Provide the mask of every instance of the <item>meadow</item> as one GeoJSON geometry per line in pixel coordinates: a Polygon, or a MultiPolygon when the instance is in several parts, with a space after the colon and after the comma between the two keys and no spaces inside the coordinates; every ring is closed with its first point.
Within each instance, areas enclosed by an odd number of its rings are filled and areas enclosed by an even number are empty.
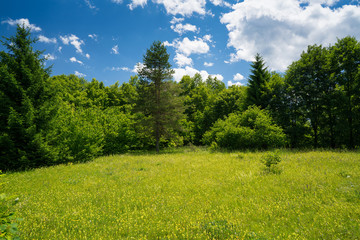
{"type": "Polygon", "coordinates": [[[79,164],[68,164],[22,172],[8,173],[2,180],[6,183],[4,192],[19,200],[15,207],[17,217],[22,218],[19,224],[22,239],[360,239],[360,153],[323,151],[295,152],[284,150],[279,153],[282,160],[279,164],[280,173],[274,174],[264,172],[261,160],[268,152],[247,152],[213,153],[203,150],[192,151],[188,149],[180,152],[156,154],[126,154],[98,158],[90,162],[79,164]]]}

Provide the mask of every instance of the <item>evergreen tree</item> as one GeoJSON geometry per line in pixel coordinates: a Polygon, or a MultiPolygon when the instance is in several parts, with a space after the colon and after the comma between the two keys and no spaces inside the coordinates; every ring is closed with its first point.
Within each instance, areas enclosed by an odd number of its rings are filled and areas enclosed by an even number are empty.
{"type": "Polygon", "coordinates": [[[44,104],[47,97],[45,93],[45,81],[49,76],[50,68],[44,68],[44,58],[41,57],[42,52],[33,50],[32,45],[37,40],[31,38],[29,29],[24,26],[18,26],[16,35],[1,41],[8,51],[0,51],[0,89],[1,107],[0,111],[1,119],[0,128],[1,132],[0,139],[0,169],[15,169],[40,166],[47,164],[51,157],[51,152],[43,139],[42,130],[45,129],[51,114],[44,114],[44,104]]]}
{"type": "Polygon", "coordinates": [[[263,109],[267,108],[268,103],[265,96],[266,90],[266,85],[270,78],[270,74],[266,66],[265,68],[265,63],[263,59],[260,55],[261,54],[257,54],[255,57],[255,61],[251,64],[251,73],[252,73],[249,77],[249,81],[247,95],[247,99],[246,101],[248,106],[255,105],[260,107],[263,109]]]}
{"type": "Polygon", "coordinates": [[[179,96],[180,92],[179,85],[172,81],[172,74],[174,73],[169,62],[169,54],[168,54],[165,46],[159,41],[155,41],[147,51],[143,58],[143,67],[140,68],[138,72],[140,79],[140,83],[138,87],[139,99],[137,106],[140,111],[143,115],[145,120],[145,125],[149,126],[152,135],[155,139],[156,151],[159,152],[161,138],[169,136],[175,131],[180,128],[180,120],[182,117],[182,105],[183,105],[179,96]]]}

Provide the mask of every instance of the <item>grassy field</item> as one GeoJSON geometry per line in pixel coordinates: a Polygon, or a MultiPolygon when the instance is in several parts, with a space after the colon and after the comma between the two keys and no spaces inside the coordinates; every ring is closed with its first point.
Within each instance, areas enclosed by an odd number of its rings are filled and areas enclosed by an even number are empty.
{"type": "Polygon", "coordinates": [[[279,174],[264,174],[261,159],[268,153],[210,153],[206,151],[140,155],[123,155],[103,157],[85,164],[63,165],[18,173],[7,174],[3,179],[6,183],[5,192],[20,199],[16,206],[17,216],[23,218],[19,225],[22,239],[360,239],[360,153],[339,153],[326,151],[318,152],[279,152],[282,160],[279,166],[283,171],[279,174]]]}

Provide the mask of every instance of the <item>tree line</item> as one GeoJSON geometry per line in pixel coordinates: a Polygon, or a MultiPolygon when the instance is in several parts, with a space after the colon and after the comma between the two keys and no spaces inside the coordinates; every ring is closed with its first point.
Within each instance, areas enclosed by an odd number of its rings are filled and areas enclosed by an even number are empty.
{"type": "Polygon", "coordinates": [[[172,80],[173,71],[169,62],[169,55],[161,42],[154,42],[143,57],[143,67],[127,82],[105,86],[102,82],[95,79],[89,82],[82,78],[72,75],[51,76],[51,67],[46,68],[43,52],[34,50],[32,46],[36,41],[24,26],[18,26],[16,35],[1,41],[8,51],[0,51],[0,153],[0,170],[18,170],[64,163],[86,161],[100,155],[117,154],[135,150],[147,150],[188,145],[207,145],[214,149],[224,148],[232,150],[251,149],[263,149],[279,147],[304,148],[347,148],[352,149],[360,146],[360,44],[353,36],[340,39],[332,46],[311,45],[301,54],[300,59],[292,63],[284,74],[269,71],[261,55],[257,54],[251,68],[248,86],[232,86],[227,88],[223,82],[210,76],[206,79],[202,79],[201,75],[184,76],[179,83],[172,80]]]}

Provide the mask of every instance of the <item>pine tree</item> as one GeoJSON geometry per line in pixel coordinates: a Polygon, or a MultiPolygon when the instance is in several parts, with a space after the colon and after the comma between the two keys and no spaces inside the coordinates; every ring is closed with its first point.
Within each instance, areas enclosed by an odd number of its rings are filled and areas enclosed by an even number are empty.
{"type": "Polygon", "coordinates": [[[49,76],[50,68],[44,68],[44,60],[41,56],[42,52],[33,50],[32,45],[37,40],[30,37],[30,30],[22,26],[18,26],[16,35],[1,41],[8,51],[0,51],[0,92],[1,106],[0,113],[1,117],[0,130],[0,169],[20,169],[38,166],[45,165],[49,158],[50,153],[45,143],[41,134],[41,130],[46,126],[46,117],[40,115],[46,97],[44,93],[45,89],[45,81],[49,76]]]}
{"type": "Polygon", "coordinates": [[[156,142],[156,151],[159,152],[160,145],[160,141],[162,137],[170,136],[172,132],[180,127],[179,121],[182,117],[182,103],[179,96],[180,92],[180,89],[178,85],[172,81],[172,74],[174,73],[169,62],[169,55],[167,52],[166,47],[159,41],[155,41],[147,51],[143,58],[143,66],[139,69],[138,74],[140,78],[140,83],[138,87],[139,97],[138,108],[144,115],[146,120],[144,124],[148,126],[156,142]]]}
{"type": "Polygon", "coordinates": [[[251,73],[252,73],[249,77],[249,81],[247,95],[247,99],[246,101],[248,106],[255,105],[260,107],[264,109],[267,107],[268,103],[265,96],[266,90],[266,85],[270,78],[270,74],[266,66],[265,68],[265,63],[263,59],[260,55],[261,54],[257,54],[255,57],[255,61],[251,63],[251,73]]]}

